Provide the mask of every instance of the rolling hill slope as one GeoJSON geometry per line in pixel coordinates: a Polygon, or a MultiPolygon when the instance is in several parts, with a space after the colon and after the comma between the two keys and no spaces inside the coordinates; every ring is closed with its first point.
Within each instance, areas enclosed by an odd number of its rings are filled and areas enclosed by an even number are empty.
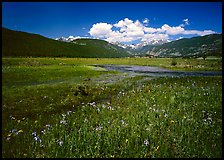
{"type": "Polygon", "coordinates": [[[161,45],[155,46],[144,46],[140,51],[141,54],[146,54],[155,56],[160,57],[190,57],[209,56],[222,56],[222,34],[210,34],[212,35],[201,36],[190,38],[186,38],[166,43],[161,45]]]}
{"type": "Polygon", "coordinates": [[[87,57],[91,58],[97,57],[101,58],[106,57],[124,57],[129,56],[128,52],[122,48],[102,40],[90,39],[85,39],[77,40],[73,43],[62,42],[44,37],[40,35],[17,31],[10,30],[2,27],[2,56],[9,57],[21,57],[19,56],[25,57],[29,56],[36,57],[87,57]]]}

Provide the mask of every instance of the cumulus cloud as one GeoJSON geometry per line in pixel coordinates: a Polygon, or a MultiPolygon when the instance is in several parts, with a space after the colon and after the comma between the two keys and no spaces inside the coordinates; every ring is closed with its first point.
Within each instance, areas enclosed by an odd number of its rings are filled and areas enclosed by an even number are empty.
{"type": "Polygon", "coordinates": [[[98,24],[94,24],[90,30],[89,32],[91,36],[99,38],[103,38],[107,37],[110,33],[111,32],[112,32],[111,28],[114,27],[110,24],[104,23],[96,23],[98,24]]]}
{"type": "Polygon", "coordinates": [[[169,35],[175,35],[182,34],[184,32],[184,28],[180,27],[181,26],[176,27],[172,27],[166,24],[165,24],[161,27],[162,31],[163,32],[164,32],[168,34],[169,35]]]}
{"type": "Polygon", "coordinates": [[[103,23],[99,23],[93,24],[92,28],[89,30],[89,34],[93,37],[96,38],[100,38],[110,42],[131,42],[137,40],[143,41],[162,40],[169,40],[170,36],[179,35],[197,35],[202,36],[204,35],[216,33],[215,31],[209,30],[200,31],[196,30],[185,30],[184,27],[185,25],[189,25],[189,20],[184,18],[183,22],[185,23],[178,26],[170,26],[167,24],[162,25],[160,28],[155,28],[146,26],[145,24],[149,22],[150,21],[146,18],[144,19],[142,23],[138,20],[134,21],[128,18],[124,18],[126,19],[121,20],[114,24],[103,23]],[[113,29],[116,28],[116,30],[113,29]]]}
{"type": "Polygon", "coordinates": [[[142,38],[141,42],[142,41],[146,41],[149,42],[153,40],[168,40],[169,38],[170,37],[166,34],[145,34],[142,38]]]}

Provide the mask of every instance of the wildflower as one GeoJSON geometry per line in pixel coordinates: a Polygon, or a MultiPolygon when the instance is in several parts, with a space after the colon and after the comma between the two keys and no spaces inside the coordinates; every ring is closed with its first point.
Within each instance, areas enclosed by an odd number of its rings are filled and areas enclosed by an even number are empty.
{"type": "Polygon", "coordinates": [[[64,114],[62,114],[63,119],[65,117],[67,116],[64,114]]]}
{"type": "Polygon", "coordinates": [[[122,125],[126,124],[125,123],[124,120],[121,120],[122,125]]]}
{"type": "Polygon", "coordinates": [[[7,141],[11,139],[12,138],[8,137],[6,139],[7,141]]]}
{"type": "Polygon", "coordinates": [[[101,109],[97,108],[97,111],[100,112],[100,110],[101,109]]]}
{"type": "Polygon", "coordinates": [[[160,147],[161,146],[157,146],[155,149],[155,151],[158,151],[160,147]]]}
{"type": "Polygon", "coordinates": [[[17,120],[18,123],[20,123],[20,120],[17,120]]]}
{"type": "Polygon", "coordinates": [[[34,140],[40,143],[42,143],[41,137],[40,139],[37,135],[35,138],[34,136],[34,140]]]}
{"type": "Polygon", "coordinates": [[[69,114],[73,111],[67,111],[67,115],[71,115],[69,114]]]}
{"type": "Polygon", "coordinates": [[[67,124],[65,120],[61,120],[60,123],[61,124],[67,124]]]}
{"type": "Polygon", "coordinates": [[[22,130],[17,131],[20,133],[21,133],[24,131],[22,130]]]}
{"type": "Polygon", "coordinates": [[[94,107],[96,107],[96,103],[94,102],[91,103],[91,102],[88,104],[94,107]]]}
{"type": "Polygon", "coordinates": [[[102,108],[106,108],[106,105],[102,104],[102,108]]]}
{"type": "Polygon", "coordinates": [[[167,114],[163,115],[166,117],[169,115],[167,114]]]}
{"type": "Polygon", "coordinates": [[[32,134],[35,138],[37,135],[37,133],[36,132],[32,132],[32,134]]]}
{"type": "Polygon", "coordinates": [[[102,130],[103,127],[101,126],[97,127],[96,128],[97,132],[98,130],[102,130]]]}
{"type": "Polygon", "coordinates": [[[128,139],[126,139],[126,143],[128,143],[128,139]]]}
{"type": "Polygon", "coordinates": [[[144,143],[147,147],[149,145],[149,141],[146,139],[144,142],[144,143]]]}
{"type": "Polygon", "coordinates": [[[113,109],[110,105],[108,108],[110,110],[114,110],[114,107],[113,109]]]}
{"type": "Polygon", "coordinates": [[[59,141],[58,143],[61,147],[62,146],[64,142],[63,141],[59,141]]]}
{"type": "Polygon", "coordinates": [[[12,133],[16,133],[18,131],[16,129],[12,129],[11,132],[12,133]]]}
{"type": "Polygon", "coordinates": [[[46,130],[42,130],[41,132],[42,134],[46,134],[46,130]]]}
{"type": "Polygon", "coordinates": [[[25,117],[23,117],[22,120],[25,120],[25,117]]]}
{"type": "Polygon", "coordinates": [[[152,130],[148,127],[148,128],[145,129],[148,131],[152,130]]]}
{"type": "Polygon", "coordinates": [[[13,133],[10,133],[6,136],[10,137],[12,134],[13,133]]]}
{"type": "Polygon", "coordinates": [[[38,123],[37,119],[34,123],[38,123]]]}
{"type": "Polygon", "coordinates": [[[174,121],[172,120],[169,122],[174,123],[174,121]]]}
{"type": "Polygon", "coordinates": [[[50,128],[51,126],[52,125],[49,124],[45,125],[47,128],[50,128]]]}
{"type": "Polygon", "coordinates": [[[14,120],[15,120],[15,117],[12,116],[11,119],[14,120]]]}

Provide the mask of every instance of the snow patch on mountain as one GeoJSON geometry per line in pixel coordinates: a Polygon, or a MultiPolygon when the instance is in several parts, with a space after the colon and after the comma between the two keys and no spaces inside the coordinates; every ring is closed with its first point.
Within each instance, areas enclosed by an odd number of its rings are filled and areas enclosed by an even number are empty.
{"type": "Polygon", "coordinates": [[[68,38],[64,37],[56,38],[55,40],[66,42],[71,42],[77,39],[91,39],[91,37],[82,37],[78,36],[74,37],[75,36],[71,36],[67,37],[68,38]]]}

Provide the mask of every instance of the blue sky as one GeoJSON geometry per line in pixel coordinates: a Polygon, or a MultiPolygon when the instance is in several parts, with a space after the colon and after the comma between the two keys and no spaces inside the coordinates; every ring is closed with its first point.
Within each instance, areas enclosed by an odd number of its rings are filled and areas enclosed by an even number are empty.
{"type": "Polygon", "coordinates": [[[188,38],[189,37],[198,36],[215,33],[222,33],[222,2],[141,2],[62,2],[2,2],[2,26],[10,29],[40,34],[46,37],[52,38],[74,36],[98,38],[113,42],[116,41],[124,43],[131,43],[143,41],[150,41],[153,39],[165,39],[172,40],[184,37],[188,38]]]}

